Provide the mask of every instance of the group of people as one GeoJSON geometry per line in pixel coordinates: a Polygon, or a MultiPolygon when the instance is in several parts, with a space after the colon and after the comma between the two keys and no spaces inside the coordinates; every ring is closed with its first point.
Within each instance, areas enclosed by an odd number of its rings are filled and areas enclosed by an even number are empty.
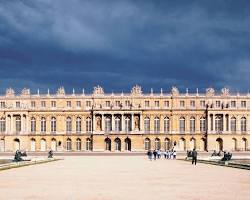
{"type": "Polygon", "coordinates": [[[149,150],[147,153],[147,157],[148,155],[149,160],[153,160],[160,159],[163,155],[165,159],[176,159],[176,151],[172,149],[173,150],[160,151],[162,150],[149,150]]]}

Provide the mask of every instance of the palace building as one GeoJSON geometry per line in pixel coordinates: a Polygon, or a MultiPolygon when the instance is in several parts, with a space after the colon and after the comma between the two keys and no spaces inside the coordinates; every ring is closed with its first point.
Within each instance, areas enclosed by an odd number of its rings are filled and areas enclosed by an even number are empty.
{"type": "Polygon", "coordinates": [[[224,150],[231,151],[245,151],[250,150],[248,143],[250,139],[250,94],[230,94],[229,89],[224,88],[218,93],[213,88],[209,88],[203,93],[188,93],[180,93],[177,88],[173,87],[170,93],[161,92],[144,94],[140,86],[136,85],[132,89],[130,93],[114,93],[106,94],[101,86],[95,87],[92,94],[75,94],[74,89],[72,94],[66,94],[63,87],[59,88],[56,94],[39,94],[31,94],[29,89],[23,89],[21,94],[16,94],[12,88],[7,89],[5,95],[0,96],[0,151],[11,152],[18,149],[29,151],[47,151],[51,149],[55,151],[144,151],[151,149],[160,149],[164,150],[173,148],[178,151],[185,151],[195,148],[200,151],[224,150]]]}

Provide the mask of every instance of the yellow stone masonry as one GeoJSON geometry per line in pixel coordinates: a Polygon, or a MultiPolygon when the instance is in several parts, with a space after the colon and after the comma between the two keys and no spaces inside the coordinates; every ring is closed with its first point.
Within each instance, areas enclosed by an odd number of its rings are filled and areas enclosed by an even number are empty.
{"type": "Polygon", "coordinates": [[[161,92],[144,94],[140,86],[136,85],[132,89],[130,93],[105,93],[103,88],[99,86],[95,87],[92,94],[74,94],[66,94],[64,88],[60,87],[56,94],[39,94],[31,94],[29,89],[24,89],[18,96],[12,88],[7,89],[5,95],[0,96],[0,151],[14,151],[18,149],[29,151],[47,151],[51,149],[55,151],[145,151],[149,149],[174,149],[178,151],[185,151],[195,148],[200,151],[212,150],[243,151],[249,150],[248,143],[250,139],[250,94],[230,94],[229,89],[224,88],[218,93],[213,88],[209,88],[203,93],[188,93],[180,93],[177,88],[173,87],[170,93],[161,92]]]}

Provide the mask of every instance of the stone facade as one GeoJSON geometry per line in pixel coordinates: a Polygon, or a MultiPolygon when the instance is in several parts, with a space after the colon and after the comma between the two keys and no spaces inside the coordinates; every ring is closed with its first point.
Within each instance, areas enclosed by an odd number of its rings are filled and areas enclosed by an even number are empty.
{"type": "Polygon", "coordinates": [[[130,93],[115,93],[109,94],[105,93],[103,88],[99,86],[95,87],[92,94],[74,94],[66,94],[64,88],[60,87],[56,94],[39,94],[31,94],[29,89],[23,89],[20,95],[10,88],[6,90],[6,94],[0,97],[0,151],[14,151],[18,149],[29,151],[47,151],[51,149],[55,151],[144,151],[148,149],[174,149],[178,151],[185,151],[195,148],[200,151],[211,150],[245,151],[250,149],[248,145],[250,138],[250,99],[248,94],[230,94],[229,89],[224,88],[218,93],[212,88],[208,88],[205,93],[189,93],[187,89],[185,94],[180,93],[177,87],[173,87],[170,93],[165,93],[162,89],[158,95],[152,91],[148,94],[144,94],[140,86],[136,85],[132,88],[130,93]]]}

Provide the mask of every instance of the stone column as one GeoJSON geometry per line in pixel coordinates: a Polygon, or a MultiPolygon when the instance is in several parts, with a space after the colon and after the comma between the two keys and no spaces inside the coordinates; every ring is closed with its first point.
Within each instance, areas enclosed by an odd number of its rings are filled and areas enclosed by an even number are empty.
{"type": "Polygon", "coordinates": [[[241,131],[241,122],[240,117],[241,116],[237,115],[236,120],[236,133],[240,133],[241,131]]]}
{"type": "Polygon", "coordinates": [[[97,131],[96,130],[96,120],[95,119],[96,117],[93,113],[93,132],[97,131]]]}
{"type": "Polygon", "coordinates": [[[143,131],[143,120],[142,113],[139,117],[141,118],[139,118],[140,122],[140,125],[139,130],[142,131],[143,131]]]}
{"type": "Polygon", "coordinates": [[[15,130],[14,121],[14,117],[15,116],[11,115],[11,123],[10,130],[10,134],[14,134],[15,130]]]}
{"type": "Polygon", "coordinates": [[[215,120],[216,116],[217,115],[213,114],[213,132],[216,133],[215,126],[215,120]]]}
{"type": "Polygon", "coordinates": [[[231,133],[231,117],[232,116],[228,115],[228,132],[231,133]]]}
{"type": "Polygon", "coordinates": [[[134,131],[134,113],[132,113],[131,116],[131,131],[134,131]]]}
{"type": "Polygon", "coordinates": [[[27,114],[26,116],[26,133],[29,134],[30,130],[30,118],[27,114]]]}
{"type": "Polygon", "coordinates": [[[122,131],[123,133],[125,131],[125,127],[124,114],[122,114],[121,117],[122,131]]]}
{"type": "Polygon", "coordinates": [[[223,114],[223,132],[226,132],[226,114],[223,114]]]}
{"type": "Polygon", "coordinates": [[[5,134],[9,134],[9,130],[10,120],[7,114],[6,116],[6,125],[5,134]]]}
{"type": "Polygon", "coordinates": [[[103,113],[102,118],[102,128],[101,126],[103,132],[104,130],[105,132],[105,117],[103,113]]]}
{"type": "Polygon", "coordinates": [[[111,126],[111,131],[115,131],[115,118],[113,113],[112,115],[111,120],[112,128],[111,126]]]}
{"type": "Polygon", "coordinates": [[[208,115],[208,119],[206,119],[207,121],[207,125],[206,123],[208,132],[209,134],[211,131],[211,118],[209,113],[208,115]]]}

